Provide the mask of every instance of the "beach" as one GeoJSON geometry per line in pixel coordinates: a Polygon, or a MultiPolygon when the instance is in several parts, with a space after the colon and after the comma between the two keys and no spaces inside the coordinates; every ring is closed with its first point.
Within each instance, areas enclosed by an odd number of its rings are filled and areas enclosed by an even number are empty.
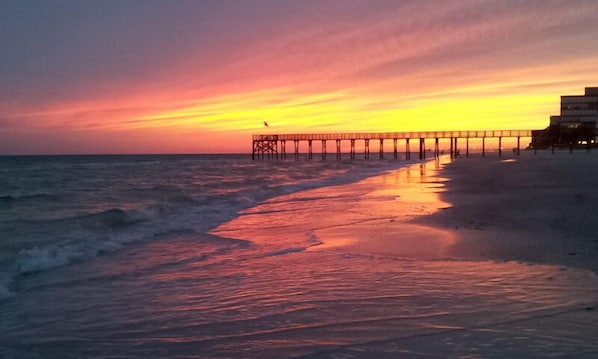
{"type": "MultiPolygon", "coordinates": [[[[596,234],[594,204],[598,202],[598,153],[581,151],[571,154],[567,151],[534,153],[528,150],[520,156],[510,155],[499,157],[495,152],[483,157],[479,154],[451,159],[447,156],[426,162],[413,164],[387,175],[374,177],[334,190],[342,193],[342,198],[359,197],[349,208],[344,204],[333,204],[335,198],[329,198],[325,213],[318,221],[334,218],[334,225],[313,225],[314,217],[310,201],[303,201],[305,207],[293,210],[306,212],[299,221],[293,216],[283,231],[288,231],[288,226],[310,227],[315,237],[325,240],[315,250],[341,246],[362,252],[428,259],[452,258],[471,260],[516,261],[586,269],[598,273],[598,238],[596,234]]],[[[298,194],[292,194],[293,198],[326,198],[331,189],[327,187],[298,194]]],[[[285,197],[279,197],[244,213],[260,212],[285,203],[285,197]]],[[[271,211],[276,217],[281,214],[277,211],[271,211]]],[[[272,217],[265,221],[272,224],[272,217]]]]}
{"type": "Polygon", "coordinates": [[[451,231],[459,240],[447,253],[456,257],[478,260],[517,261],[583,268],[598,273],[598,239],[595,222],[595,205],[598,201],[598,153],[581,151],[571,154],[567,151],[558,151],[554,155],[549,152],[542,152],[537,155],[525,152],[523,156],[504,159],[494,158],[459,158],[445,168],[442,173],[451,179],[443,184],[447,189],[439,196],[445,201],[450,202],[451,206],[424,218],[420,218],[420,223],[426,223],[451,231]]]}
{"type": "Polygon", "coordinates": [[[0,0],[0,347],[0,359],[467,359],[542,358],[598,359],[598,0],[354,0],[36,1],[0,0]]]}
{"type": "MultiPolygon", "coordinates": [[[[314,244],[308,251],[370,259],[372,267],[358,267],[368,272],[389,260],[395,263],[390,271],[396,273],[405,271],[403,264],[409,263],[410,270],[431,274],[439,290],[424,289],[423,294],[437,296],[435,303],[455,317],[431,324],[436,330],[411,336],[402,330],[381,334],[378,328],[370,329],[369,335],[386,338],[355,345],[346,345],[306,357],[311,358],[348,357],[352,358],[391,357],[400,353],[401,357],[459,357],[466,355],[485,357],[594,357],[598,351],[588,333],[594,333],[598,325],[596,313],[598,243],[594,235],[592,204],[595,200],[597,153],[542,153],[524,152],[521,156],[475,155],[453,159],[446,157],[415,164],[347,185],[322,188],[276,198],[254,207],[218,229],[235,238],[251,237],[266,246],[273,237],[298,238],[308,236],[314,244]],[[510,304],[494,302],[506,298],[525,304],[526,308],[513,309],[510,304]],[[257,227],[253,217],[259,214],[268,228],[257,227]],[[451,297],[455,292],[474,294],[473,298],[451,297]],[[461,299],[471,307],[462,313],[461,299]]],[[[420,293],[421,279],[411,271],[407,277],[418,283],[411,290],[420,293]]],[[[384,285],[399,285],[392,280],[384,285]]]]}
{"type": "Polygon", "coordinates": [[[4,225],[13,236],[2,254],[7,293],[0,301],[0,356],[8,358],[148,358],[330,358],[549,357],[596,358],[598,278],[595,273],[591,224],[595,153],[556,154],[524,152],[521,157],[447,158],[423,162],[387,161],[249,161],[238,157],[152,157],[33,160],[15,167],[19,172],[61,169],[56,183],[80,175],[72,188],[32,195],[21,194],[30,184],[4,197],[4,225]],[[36,224],[45,230],[30,230],[34,216],[26,221],[16,218],[19,211],[31,211],[33,203],[43,216],[36,224]],[[89,202],[88,190],[100,182],[102,204],[89,202]],[[96,212],[81,215],[81,202],[96,212]],[[62,204],[60,194],[67,192],[71,205],[62,204]],[[118,181],[113,180],[115,167],[121,169],[118,181]],[[43,204],[62,211],[45,212],[43,204]],[[58,218],[63,212],[75,217],[58,218]]]}

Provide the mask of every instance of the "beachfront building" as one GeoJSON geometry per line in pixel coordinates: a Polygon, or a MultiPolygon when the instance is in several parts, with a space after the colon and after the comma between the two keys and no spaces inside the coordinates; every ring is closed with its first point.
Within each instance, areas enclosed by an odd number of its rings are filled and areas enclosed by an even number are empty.
{"type": "Polygon", "coordinates": [[[539,131],[535,131],[535,143],[534,147],[538,148],[557,147],[594,147],[597,145],[598,103],[598,87],[586,87],[584,95],[571,95],[561,96],[561,106],[560,115],[550,116],[550,126],[544,130],[539,131]]]}

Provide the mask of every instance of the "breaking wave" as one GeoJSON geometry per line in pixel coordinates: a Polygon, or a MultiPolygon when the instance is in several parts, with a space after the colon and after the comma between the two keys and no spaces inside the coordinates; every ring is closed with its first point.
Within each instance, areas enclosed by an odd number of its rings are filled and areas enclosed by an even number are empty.
{"type": "MultiPolygon", "coordinates": [[[[263,162],[248,162],[246,158],[219,158],[215,161],[196,160],[182,156],[169,162],[162,159],[150,161],[126,161],[121,158],[106,157],[106,163],[100,166],[101,159],[96,158],[89,164],[72,160],[56,163],[56,171],[49,163],[46,177],[41,183],[26,183],[26,178],[7,184],[25,193],[34,193],[27,195],[0,192],[0,231],[6,236],[0,244],[0,298],[11,296],[11,281],[19,276],[49,270],[121,249],[124,245],[142,241],[173,238],[182,234],[203,234],[216,226],[237,216],[238,212],[273,197],[322,186],[351,182],[398,166],[396,162],[361,163],[357,164],[307,161],[271,163],[263,162]],[[360,171],[353,171],[357,165],[360,171]]],[[[292,248],[271,255],[288,253],[300,249],[292,248]]],[[[317,245],[319,240],[310,237],[309,245],[317,245]]]]}

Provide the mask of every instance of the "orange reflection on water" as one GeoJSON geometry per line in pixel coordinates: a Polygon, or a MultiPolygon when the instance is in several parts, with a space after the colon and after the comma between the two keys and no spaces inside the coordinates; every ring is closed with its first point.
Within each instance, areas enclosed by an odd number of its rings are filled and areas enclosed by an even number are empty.
{"type": "Polygon", "coordinates": [[[438,258],[444,256],[444,250],[455,241],[450,232],[411,223],[417,217],[431,214],[442,208],[447,208],[449,204],[440,200],[439,195],[444,179],[438,176],[438,170],[449,158],[443,157],[442,162],[438,160],[415,164],[391,171],[350,184],[318,188],[275,198],[243,212],[239,217],[216,228],[210,233],[225,237],[250,240],[273,251],[277,248],[288,250],[320,250],[342,247],[361,252],[420,258],[438,258]]]}
{"type": "MultiPolygon", "coordinates": [[[[357,213],[361,220],[346,218],[347,224],[315,230],[315,234],[325,243],[314,250],[330,247],[347,246],[358,252],[413,258],[445,258],[445,250],[454,243],[455,239],[451,232],[412,223],[412,219],[434,213],[442,208],[446,208],[450,205],[440,199],[438,192],[442,191],[444,178],[439,177],[437,169],[449,159],[445,156],[442,161],[436,160],[416,164],[364,180],[358,184],[368,189],[348,211],[353,214],[357,213]]],[[[340,212],[340,216],[352,217],[346,212],[340,212]]]]}

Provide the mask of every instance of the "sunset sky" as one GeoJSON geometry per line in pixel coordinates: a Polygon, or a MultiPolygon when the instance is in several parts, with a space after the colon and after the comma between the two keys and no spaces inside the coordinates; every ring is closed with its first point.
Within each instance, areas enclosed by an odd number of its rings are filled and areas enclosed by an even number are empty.
{"type": "Polygon", "coordinates": [[[337,0],[212,0],[182,1],[131,0],[123,1],[21,1],[0,1],[0,154],[109,153],[194,153],[247,152],[251,150],[251,134],[266,133],[447,130],[460,129],[537,129],[547,127],[550,115],[559,113],[560,95],[582,94],[586,86],[598,86],[598,1],[404,0],[380,1],[337,0]]]}

